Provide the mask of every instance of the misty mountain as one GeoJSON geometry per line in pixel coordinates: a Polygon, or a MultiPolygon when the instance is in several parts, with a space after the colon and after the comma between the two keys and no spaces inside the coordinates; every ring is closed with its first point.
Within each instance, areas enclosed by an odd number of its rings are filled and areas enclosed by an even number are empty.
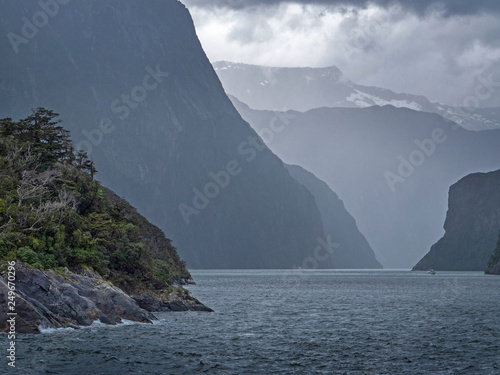
{"type": "Polygon", "coordinates": [[[482,87],[479,91],[481,99],[488,97],[489,101],[475,101],[470,98],[464,98],[464,102],[457,107],[431,102],[424,96],[401,93],[396,93],[387,89],[376,87],[359,85],[350,80],[335,66],[320,68],[293,68],[271,67],[220,61],[213,64],[226,92],[254,109],[286,111],[288,110],[305,111],[316,108],[327,107],[364,108],[375,105],[383,106],[390,105],[400,108],[407,108],[415,110],[436,113],[457,123],[468,130],[477,130],[496,129],[500,128],[500,109],[497,102],[492,101],[495,96],[495,87],[482,87]],[[484,104],[488,106],[498,108],[484,108],[478,104],[484,104]]]}
{"type": "Polygon", "coordinates": [[[497,243],[500,226],[500,171],[486,173],[477,173],[468,175],[450,187],[449,194],[448,210],[444,226],[445,234],[415,266],[412,270],[426,270],[430,269],[454,271],[472,270],[477,271],[485,271],[490,260],[497,243]]]}
{"type": "Polygon", "coordinates": [[[226,95],[197,38],[189,12],[180,2],[173,0],[153,0],[146,3],[137,0],[123,1],[74,0],[41,2],[27,1],[2,2],[0,54],[0,117],[23,118],[32,108],[43,107],[57,111],[72,135],[78,148],[87,151],[99,167],[98,178],[120,196],[125,197],[139,212],[161,228],[172,240],[182,258],[193,268],[281,268],[298,266],[315,251],[318,238],[325,238],[320,214],[312,195],[291,177],[280,159],[261,143],[256,134],[237,112],[226,95]]]}
{"type": "Polygon", "coordinates": [[[443,234],[442,225],[445,219],[448,187],[468,173],[494,171],[500,167],[500,131],[494,130],[477,132],[465,130],[456,124],[435,114],[390,106],[375,106],[363,109],[347,108],[318,108],[303,113],[294,111],[282,112],[256,111],[233,98],[236,107],[272,150],[288,164],[297,164],[308,170],[329,185],[340,197],[374,250],[378,260],[387,268],[411,268],[443,234]]]}
{"type": "MultiPolygon", "coordinates": [[[[360,233],[355,220],[347,211],[343,203],[338,197],[336,193],[331,190],[327,184],[319,179],[311,173],[299,166],[293,165],[289,165],[287,168],[293,178],[302,184],[313,194],[321,215],[325,234],[329,237],[332,242],[333,254],[324,261],[331,261],[331,268],[350,269],[359,269],[363,268],[372,269],[382,268],[369,244],[364,236],[360,233]]],[[[328,254],[320,255],[319,256],[321,261],[328,254]]]]}

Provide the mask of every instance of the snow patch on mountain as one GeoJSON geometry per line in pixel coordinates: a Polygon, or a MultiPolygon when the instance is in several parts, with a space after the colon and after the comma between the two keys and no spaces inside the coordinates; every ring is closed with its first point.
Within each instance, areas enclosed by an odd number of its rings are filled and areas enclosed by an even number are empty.
{"type": "Polygon", "coordinates": [[[383,106],[386,105],[391,105],[398,108],[407,108],[412,109],[418,111],[422,111],[422,106],[415,102],[406,100],[387,100],[365,93],[355,89],[356,92],[351,94],[346,100],[355,104],[359,107],[363,108],[368,107],[375,105],[383,106]]]}
{"type": "Polygon", "coordinates": [[[227,93],[234,96],[254,109],[273,110],[285,108],[302,112],[321,107],[333,107],[364,108],[376,105],[381,106],[389,105],[399,108],[406,108],[414,110],[439,114],[443,117],[456,123],[465,129],[478,131],[496,129],[500,128],[500,107],[492,108],[463,108],[430,101],[425,96],[405,93],[397,93],[387,89],[377,87],[361,85],[351,81],[335,66],[316,68],[305,67],[285,68],[253,65],[222,61],[212,63],[227,93]]]}

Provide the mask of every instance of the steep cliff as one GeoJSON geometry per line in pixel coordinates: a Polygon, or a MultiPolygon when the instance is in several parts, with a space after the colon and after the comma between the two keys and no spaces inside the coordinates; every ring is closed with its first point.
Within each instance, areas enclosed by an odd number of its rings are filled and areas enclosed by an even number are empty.
{"type": "Polygon", "coordinates": [[[495,274],[500,275],[500,235],[498,240],[496,248],[493,253],[487,265],[486,273],[489,274],[495,274]]]}
{"type": "Polygon", "coordinates": [[[57,111],[72,132],[76,145],[88,152],[99,167],[101,182],[131,203],[142,214],[168,234],[189,266],[195,268],[284,268],[299,265],[316,245],[316,238],[324,236],[319,212],[310,193],[291,178],[280,160],[262,144],[254,131],[241,118],[227,97],[196,36],[192,20],[186,8],[176,0],[129,1],[74,0],[70,2],[51,2],[52,8],[44,10],[38,2],[23,0],[3,5],[0,14],[0,32],[8,37],[0,40],[0,116],[18,118],[26,114],[26,108],[42,106],[57,111]]]}
{"type": "MultiPolygon", "coordinates": [[[[415,266],[412,270],[426,270],[431,268],[436,270],[465,271],[485,271],[491,258],[497,242],[500,225],[500,170],[495,172],[470,174],[459,181],[451,187],[449,192],[448,211],[444,226],[445,234],[415,266]]],[[[495,267],[492,259],[490,271],[495,267]]]]}
{"type": "Polygon", "coordinates": [[[344,205],[335,192],[331,190],[327,184],[309,172],[299,166],[288,165],[287,168],[292,176],[312,193],[319,208],[322,219],[325,234],[333,244],[332,255],[325,260],[332,265],[331,267],[339,269],[377,269],[382,267],[377,260],[373,251],[364,236],[360,233],[355,220],[347,211],[344,205]]]}

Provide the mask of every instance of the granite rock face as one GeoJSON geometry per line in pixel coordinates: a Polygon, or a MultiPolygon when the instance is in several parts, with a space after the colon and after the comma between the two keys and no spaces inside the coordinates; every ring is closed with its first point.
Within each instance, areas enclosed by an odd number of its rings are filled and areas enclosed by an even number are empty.
{"type": "Polygon", "coordinates": [[[195,311],[212,312],[213,310],[204,305],[194,298],[184,293],[175,290],[169,293],[168,293],[161,297],[158,296],[154,297],[150,295],[136,295],[132,296],[140,307],[147,311],[153,312],[176,311],[195,311]]]}
{"type": "MultiPolygon", "coordinates": [[[[84,271],[82,275],[68,271],[57,273],[25,268],[21,263],[17,263],[15,284],[16,290],[15,306],[16,318],[16,333],[40,333],[40,328],[59,328],[89,326],[95,321],[99,321],[105,324],[118,324],[125,320],[147,323],[152,323],[156,318],[150,311],[183,311],[188,310],[211,311],[194,298],[181,295],[173,295],[170,300],[160,302],[149,296],[149,305],[141,307],[139,303],[120,289],[108,283],[98,275],[89,270],[84,271]]],[[[6,277],[2,276],[0,280],[0,315],[2,324],[0,332],[8,330],[7,319],[9,318],[7,309],[8,289],[6,277]]]]}
{"type": "MultiPolygon", "coordinates": [[[[18,318],[16,322],[17,332],[22,333],[39,333],[41,328],[58,328],[88,326],[97,320],[107,324],[114,324],[121,323],[123,319],[146,323],[150,323],[156,318],[151,314],[140,308],[136,302],[121,290],[107,283],[101,277],[88,270],[83,276],[68,271],[62,274],[57,274],[52,271],[43,272],[36,269],[28,269],[18,263],[16,270],[16,310],[18,318]]],[[[7,284],[6,278],[1,277],[0,282],[0,300],[3,300],[1,314],[6,316],[7,284]]],[[[5,326],[0,328],[5,331],[5,326]]]]}

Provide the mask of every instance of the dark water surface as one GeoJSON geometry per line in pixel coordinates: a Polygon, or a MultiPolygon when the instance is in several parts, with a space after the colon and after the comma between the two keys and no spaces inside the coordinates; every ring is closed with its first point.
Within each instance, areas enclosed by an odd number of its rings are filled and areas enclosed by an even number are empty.
{"type": "MultiPolygon", "coordinates": [[[[153,325],[131,323],[114,327],[98,325],[80,330],[52,330],[40,335],[25,335],[17,340],[17,369],[12,370],[3,359],[1,374],[150,374],[417,374],[500,374],[500,277],[486,276],[479,273],[440,273],[433,275],[404,271],[192,271],[197,284],[189,287],[193,295],[214,309],[215,313],[157,313],[159,321],[153,325]]],[[[7,350],[6,336],[1,334],[2,351],[7,350]]]]}

